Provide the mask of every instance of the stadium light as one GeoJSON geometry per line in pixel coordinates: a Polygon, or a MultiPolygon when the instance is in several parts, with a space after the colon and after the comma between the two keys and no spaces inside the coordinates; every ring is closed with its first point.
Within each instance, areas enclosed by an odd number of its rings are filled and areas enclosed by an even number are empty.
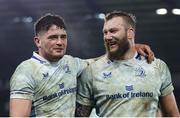
{"type": "Polygon", "coordinates": [[[99,19],[104,19],[105,18],[105,14],[103,13],[99,13],[98,15],[97,13],[95,17],[99,19]]]}
{"type": "Polygon", "coordinates": [[[160,8],[156,10],[156,14],[160,15],[164,15],[167,14],[167,9],[163,8],[160,8]]]}
{"type": "Polygon", "coordinates": [[[172,13],[175,15],[180,15],[180,9],[178,8],[174,8],[173,10],[172,8],[172,13]]]}

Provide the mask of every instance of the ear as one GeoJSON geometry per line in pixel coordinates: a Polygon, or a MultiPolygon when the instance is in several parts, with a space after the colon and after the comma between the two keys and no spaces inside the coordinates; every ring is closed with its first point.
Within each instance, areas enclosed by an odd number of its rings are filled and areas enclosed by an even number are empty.
{"type": "Polygon", "coordinates": [[[127,38],[130,39],[134,39],[135,37],[135,32],[133,28],[129,28],[127,31],[127,38]]]}
{"type": "Polygon", "coordinates": [[[37,47],[40,48],[41,46],[41,41],[38,36],[35,36],[34,39],[34,41],[37,47]]]}

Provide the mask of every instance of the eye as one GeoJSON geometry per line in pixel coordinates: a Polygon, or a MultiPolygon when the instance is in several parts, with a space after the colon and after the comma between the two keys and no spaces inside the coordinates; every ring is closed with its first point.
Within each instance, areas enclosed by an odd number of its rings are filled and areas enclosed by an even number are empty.
{"type": "Polygon", "coordinates": [[[52,35],[48,37],[48,39],[53,40],[57,40],[58,39],[58,35],[52,35]]]}
{"type": "Polygon", "coordinates": [[[110,33],[115,33],[119,30],[116,29],[110,29],[110,33]]]}
{"type": "Polygon", "coordinates": [[[67,35],[62,35],[60,36],[62,40],[63,40],[67,39],[67,35]]]}
{"type": "Polygon", "coordinates": [[[107,34],[107,30],[104,30],[103,33],[105,36],[107,34]]]}

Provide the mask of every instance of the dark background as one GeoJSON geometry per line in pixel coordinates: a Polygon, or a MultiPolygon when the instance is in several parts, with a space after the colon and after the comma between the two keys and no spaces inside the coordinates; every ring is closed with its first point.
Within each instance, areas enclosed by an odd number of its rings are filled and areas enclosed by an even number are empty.
{"type": "Polygon", "coordinates": [[[180,8],[180,0],[0,0],[0,56],[1,54],[0,63],[0,116],[8,116],[9,106],[9,82],[10,78],[16,67],[20,62],[27,59],[31,57],[32,53],[35,48],[33,40],[34,33],[33,32],[33,24],[38,18],[46,13],[52,13],[61,15],[65,19],[67,26],[68,30],[68,49],[67,54],[69,54],[83,58],[87,58],[99,56],[104,54],[104,49],[102,33],[103,20],[98,18],[98,13],[105,13],[109,12],[113,10],[123,10],[135,14],[137,18],[137,22],[136,43],[142,43],[150,45],[155,54],[156,57],[160,58],[165,61],[168,65],[172,74],[173,83],[175,88],[175,94],[178,105],[180,108],[180,93],[178,92],[180,89],[180,53],[179,55],[180,47],[180,15],[174,15],[170,12],[174,8],[180,8]],[[158,15],[155,13],[156,9],[161,8],[161,7],[166,8],[169,12],[165,15],[158,15]]]}

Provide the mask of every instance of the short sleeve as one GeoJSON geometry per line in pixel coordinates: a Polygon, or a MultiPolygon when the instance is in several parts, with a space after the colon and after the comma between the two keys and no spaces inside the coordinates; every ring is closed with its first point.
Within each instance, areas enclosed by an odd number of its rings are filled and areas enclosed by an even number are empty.
{"type": "Polygon", "coordinates": [[[75,58],[77,62],[77,69],[78,73],[77,71],[77,76],[80,76],[83,70],[87,67],[88,63],[87,61],[79,58],[75,58]]]}
{"type": "Polygon", "coordinates": [[[165,96],[171,93],[172,91],[173,93],[174,88],[172,84],[171,75],[168,67],[165,62],[161,61],[160,66],[160,71],[161,75],[162,85],[160,90],[161,92],[161,96],[165,96]]]}
{"type": "Polygon", "coordinates": [[[11,78],[10,83],[10,98],[15,98],[26,99],[33,100],[34,90],[34,86],[35,86],[34,82],[32,78],[32,74],[30,73],[32,73],[31,69],[27,68],[29,67],[22,64],[20,64],[15,71],[11,78]]]}
{"type": "Polygon", "coordinates": [[[78,78],[77,87],[77,102],[83,105],[90,106],[94,106],[94,102],[93,89],[93,83],[92,70],[90,66],[88,66],[82,73],[79,79],[78,78]]]}

